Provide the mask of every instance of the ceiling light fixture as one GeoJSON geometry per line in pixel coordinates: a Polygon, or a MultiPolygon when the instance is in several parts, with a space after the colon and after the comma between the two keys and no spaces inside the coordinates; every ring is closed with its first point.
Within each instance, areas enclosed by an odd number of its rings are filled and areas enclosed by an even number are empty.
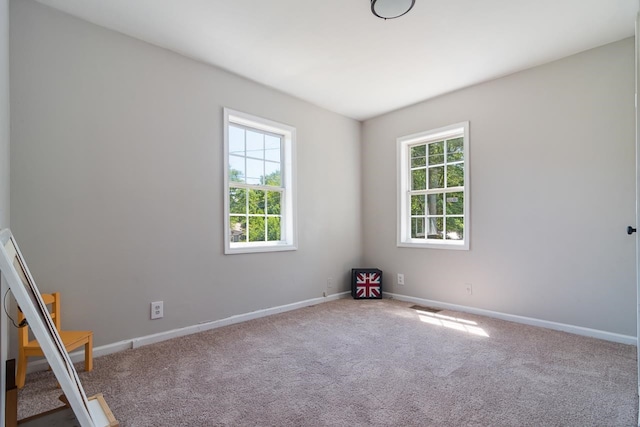
{"type": "Polygon", "coordinates": [[[415,4],[415,0],[371,0],[371,10],[374,15],[385,20],[390,19],[397,18],[404,15],[410,11],[415,4]]]}

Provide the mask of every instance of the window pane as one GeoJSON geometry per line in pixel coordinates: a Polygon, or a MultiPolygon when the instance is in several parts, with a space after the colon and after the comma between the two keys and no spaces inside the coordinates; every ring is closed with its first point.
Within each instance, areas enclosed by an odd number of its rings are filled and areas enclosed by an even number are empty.
{"type": "Polygon", "coordinates": [[[230,201],[229,210],[231,214],[246,214],[246,189],[234,188],[230,188],[229,193],[230,201]]]}
{"type": "Polygon", "coordinates": [[[470,201],[465,185],[469,178],[467,166],[469,142],[466,138],[468,130],[468,121],[457,124],[401,137],[396,140],[396,156],[398,175],[398,199],[397,247],[404,247],[469,250],[469,235],[464,233],[464,224],[469,221],[466,203],[470,201]]]}
{"type": "Polygon", "coordinates": [[[411,237],[414,238],[425,238],[425,219],[424,217],[421,217],[417,218],[412,218],[411,221],[412,226],[411,227],[411,237]]]}
{"type": "Polygon", "coordinates": [[[232,126],[229,126],[229,154],[234,154],[244,156],[245,152],[244,149],[244,129],[232,126]]]}
{"type": "Polygon", "coordinates": [[[439,167],[435,167],[429,168],[429,189],[440,188],[444,188],[444,165],[439,167]]]}
{"type": "Polygon", "coordinates": [[[426,155],[426,144],[422,144],[424,145],[420,145],[411,147],[411,157],[414,158],[421,157],[425,157],[426,155]]]}
{"type": "Polygon", "coordinates": [[[248,130],[246,133],[246,155],[253,158],[264,159],[264,134],[248,130]]]}
{"type": "Polygon", "coordinates": [[[249,194],[249,214],[265,214],[265,192],[261,190],[253,190],[248,190],[249,194]]]}
{"type": "Polygon", "coordinates": [[[411,215],[425,215],[425,195],[412,195],[411,198],[411,215]]]}
{"type": "Polygon", "coordinates": [[[464,192],[456,192],[447,194],[446,200],[447,204],[446,213],[448,215],[460,215],[464,214],[464,192]]]}
{"type": "Polygon", "coordinates": [[[281,161],[281,138],[276,137],[269,135],[265,135],[265,159],[274,161],[279,162],[281,161]]]}
{"type": "Polygon", "coordinates": [[[464,160],[464,156],[463,137],[454,139],[447,141],[447,162],[452,162],[457,161],[464,160]]]}
{"type": "Polygon", "coordinates": [[[443,194],[442,193],[438,194],[429,194],[427,197],[427,207],[428,205],[427,215],[443,215],[443,194]]]}
{"type": "Polygon", "coordinates": [[[230,242],[246,242],[246,216],[230,216],[230,242]]]}
{"type": "Polygon", "coordinates": [[[224,217],[226,220],[224,254],[230,254],[252,252],[287,251],[296,249],[296,199],[292,193],[296,160],[293,151],[296,141],[296,130],[290,126],[224,108],[225,138],[225,168],[228,172],[224,180],[227,184],[225,191],[227,199],[224,204],[226,209],[224,217]]]}
{"type": "Polygon", "coordinates": [[[274,186],[281,186],[281,178],[280,163],[270,162],[264,162],[265,172],[265,180],[264,184],[274,186]]]}
{"type": "Polygon", "coordinates": [[[426,164],[426,157],[422,157],[418,158],[412,158],[411,161],[411,167],[418,167],[425,166],[426,164]]]}
{"type": "Polygon", "coordinates": [[[436,217],[434,218],[427,218],[427,238],[432,239],[443,239],[443,217],[436,217]]]}
{"type": "Polygon", "coordinates": [[[249,217],[249,242],[261,241],[265,241],[265,217],[249,217]]]}
{"type": "Polygon", "coordinates": [[[464,218],[454,217],[456,218],[447,217],[447,229],[446,238],[450,240],[462,240],[464,231],[464,218]]]}
{"type": "Polygon", "coordinates": [[[419,169],[411,171],[412,181],[411,190],[422,190],[426,189],[426,169],[419,169]]]}
{"type": "Polygon", "coordinates": [[[256,160],[247,158],[246,161],[247,169],[246,174],[247,178],[246,182],[249,184],[259,185],[263,183],[262,180],[264,176],[264,162],[261,160],[256,160]]]}
{"type": "Polygon", "coordinates": [[[441,164],[444,163],[444,141],[439,141],[441,142],[436,142],[429,144],[429,165],[441,164]]]}
{"type": "Polygon", "coordinates": [[[281,240],[281,217],[267,217],[267,241],[277,241],[281,240]]]}
{"type": "Polygon", "coordinates": [[[411,166],[413,167],[426,166],[426,145],[421,145],[419,146],[415,146],[411,148],[411,166]]]}
{"type": "Polygon", "coordinates": [[[229,180],[235,182],[245,182],[245,158],[236,156],[229,156],[229,180]]]}
{"type": "Polygon", "coordinates": [[[458,164],[450,165],[447,166],[447,187],[455,187],[464,185],[464,166],[463,162],[458,164]]]}
{"type": "Polygon", "coordinates": [[[267,214],[273,215],[274,214],[281,214],[281,194],[278,192],[268,191],[266,196],[267,198],[267,214]]]}

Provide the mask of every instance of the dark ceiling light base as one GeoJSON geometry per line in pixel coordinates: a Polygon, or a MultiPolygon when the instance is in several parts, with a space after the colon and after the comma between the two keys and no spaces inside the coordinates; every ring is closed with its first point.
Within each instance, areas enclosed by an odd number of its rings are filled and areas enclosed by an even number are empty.
{"type": "Polygon", "coordinates": [[[415,3],[415,0],[371,0],[371,10],[374,15],[385,20],[397,18],[406,14],[412,9],[415,3]]]}

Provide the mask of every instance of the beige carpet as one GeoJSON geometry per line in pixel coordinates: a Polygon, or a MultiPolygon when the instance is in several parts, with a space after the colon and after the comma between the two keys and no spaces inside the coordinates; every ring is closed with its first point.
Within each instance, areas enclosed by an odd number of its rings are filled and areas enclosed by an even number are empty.
{"type": "MultiPolygon", "coordinates": [[[[345,299],[193,335],[96,359],[93,373],[82,372],[82,363],[78,367],[87,395],[102,392],[122,426],[432,426],[634,426],[638,424],[636,351],[634,347],[447,310],[436,314],[410,309],[411,304],[390,300],[357,300],[345,299]]],[[[57,406],[59,393],[52,372],[39,372],[27,376],[27,384],[19,395],[19,418],[57,406]]]]}

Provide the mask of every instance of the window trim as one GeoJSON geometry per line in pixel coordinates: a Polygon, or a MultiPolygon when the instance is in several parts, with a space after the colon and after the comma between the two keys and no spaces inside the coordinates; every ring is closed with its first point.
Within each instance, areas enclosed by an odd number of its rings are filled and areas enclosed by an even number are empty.
{"type": "Polygon", "coordinates": [[[397,153],[397,247],[438,249],[469,250],[471,231],[470,194],[469,151],[469,120],[444,127],[400,137],[396,139],[397,153]],[[428,143],[450,138],[457,135],[463,136],[464,164],[464,237],[462,241],[429,239],[415,239],[410,236],[410,199],[409,195],[410,187],[410,168],[409,147],[419,143],[428,143]]]}
{"type": "MultiPolygon", "coordinates": [[[[296,168],[296,129],[292,126],[224,107],[223,114],[224,153],[223,157],[224,205],[224,254],[234,254],[285,251],[297,250],[297,225],[296,180],[297,173],[296,168]],[[283,240],[279,241],[249,242],[230,244],[230,211],[229,192],[230,188],[229,175],[229,127],[230,123],[254,129],[283,136],[282,172],[283,186],[282,218],[283,228],[283,240]]],[[[262,189],[262,186],[256,186],[257,189],[262,189]]]]}

